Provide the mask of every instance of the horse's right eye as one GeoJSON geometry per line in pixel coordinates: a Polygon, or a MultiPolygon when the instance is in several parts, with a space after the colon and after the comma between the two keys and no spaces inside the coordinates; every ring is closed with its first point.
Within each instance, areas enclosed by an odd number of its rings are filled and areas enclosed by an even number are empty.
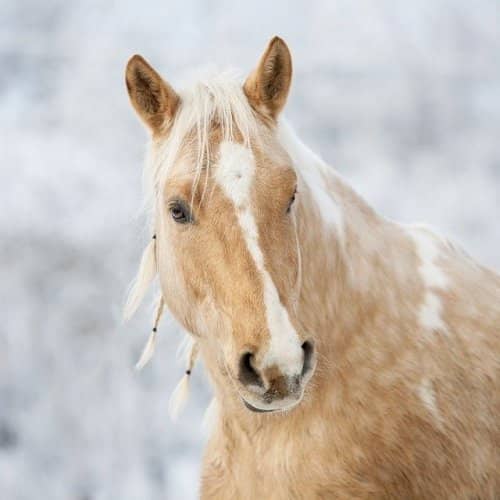
{"type": "Polygon", "coordinates": [[[293,194],[291,198],[287,207],[286,213],[290,213],[292,206],[295,201],[296,196],[297,192],[297,189],[296,186],[293,194]]]}
{"type": "Polygon", "coordinates": [[[174,221],[178,223],[187,223],[192,221],[191,215],[189,210],[185,204],[179,201],[176,201],[170,204],[169,209],[171,215],[174,221]]]}

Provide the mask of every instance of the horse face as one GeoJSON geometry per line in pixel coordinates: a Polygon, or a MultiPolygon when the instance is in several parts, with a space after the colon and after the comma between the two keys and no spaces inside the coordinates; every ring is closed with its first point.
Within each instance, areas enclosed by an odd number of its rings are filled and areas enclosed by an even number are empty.
{"type": "MultiPolygon", "coordinates": [[[[231,102],[230,111],[212,113],[208,129],[203,129],[210,154],[204,158],[204,148],[199,139],[199,126],[177,142],[171,139],[190,112],[190,102],[177,95],[145,61],[137,56],[130,61],[127,71],[127,84],[132,103],[153,134],[154,149],[161,152],[164,142],[177,144],[178,150],[158,188],[156,208],[157,260],[164,301],[184,327],[198,337],[206,363],[213,375],[238,396],[252,411],[271,411],[290,408],[302,398],[304,388],[314,369],[314,346],[308,332],[302,331],[294,313],[300,284],[300,254],[296,223],[297,178],[291,162],[275,135],[277,117],[285,103],[291,80],[291,58],[285,43],[277,38],[272,40],[256,69],[236,92],[231,91],[227,98],[231,102]],[[231,127],[230,139],[223,122],[235,113],[251,117],[253,136],[242,134],[241,126],[231,127]],[[200,167],[201,156],[208,163],[200,167]]],[[[203,88],[209,97],[194,112],[213,106],[213,100],[226,98],[223,91],[203,88]]],[[[204,115],[196,124],[207,123],[204,115]]]]}
{"type": "Polygon", "coordinates": [[[312,372],[314,362],[313,343],[306,332],[301,330],[294,313],[300,282],[300,256],[296,227],[297,179],[289,158],[264,127],[262,133],[267,134],[266,148],[251,148],[238,142],[221,141],[210,146],[216,152],[211,170],[204,173],[197,184],[193,183],[192,166],[187,157],[177,165],[165,183],[163,204],[158,208],[158,258],[161,283],[167,305],[188,330],[197,335],[213,366],[222,375],[231,378],[239,394],[249,409],[264,411],[291,407],[301,399],[304,387],[312,372]]]}

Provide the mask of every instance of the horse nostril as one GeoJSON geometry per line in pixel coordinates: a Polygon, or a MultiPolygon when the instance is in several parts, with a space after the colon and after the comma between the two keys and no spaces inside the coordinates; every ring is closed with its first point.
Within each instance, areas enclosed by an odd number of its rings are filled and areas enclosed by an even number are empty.
{"type": "Polygon", "coordinates": [[[253,360],[253,353],[248,352],[243,354],[240,360],[239,369],[239,378],[240,382],[244,385],[252,385],[263,386],[263,382],[261,377],[253,366],[252,364],[253,360]]]}
{"type": "Polygon", "coordinates": [[[301,375],[303,376],[309,372],[312,368],[312,361],[314,349],[314,347],[313,343],[309,341],[305,341],[301,346],[304,353],[304,358],[302,371],[301,375]]]}

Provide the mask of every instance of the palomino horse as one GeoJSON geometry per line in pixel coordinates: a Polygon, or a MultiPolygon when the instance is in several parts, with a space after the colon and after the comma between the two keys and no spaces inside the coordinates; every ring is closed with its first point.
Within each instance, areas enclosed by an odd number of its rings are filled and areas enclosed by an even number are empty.
{"type": "Polygon", "coordinates": [[[140,364],[146,362],[152,352],[158,322],[164,303],[195,341],[186,378],[199,350],[214,385],[216,410],[203,467],[200,496],[205,499],[308,499],[320,498],[463,499],[500,499],[500,277],[478,264],[450,243],[422,226],[401,226],[377,215],[342,179],[305,146],[279,117],[287,99],[292,73],[291,57],[285,42],[275,37],[243,85],[225,73],[201,82],[188,91],[177,94],[141,56],[133,56],[127,65],[126,82],[132,105],[153,134],[147,170],[153,234],[128,303],[128,312],[133,312],[154,275],[160,276],[161,300],[153,333],[140,364]]]}

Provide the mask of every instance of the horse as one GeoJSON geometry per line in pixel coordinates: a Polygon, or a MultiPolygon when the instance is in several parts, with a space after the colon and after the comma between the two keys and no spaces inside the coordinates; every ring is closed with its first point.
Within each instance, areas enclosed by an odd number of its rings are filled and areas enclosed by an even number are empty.
{"type": "Polygon", "coordinates": [[[334,170],[302,143],[282,115],[292,80],[292,58],[286,43],[278,36],[271,40],[255,68],[244,81],[229,72],[210,75],[184,91],[177,92],[139,55],[132,56],[126,67],[126,84],[131,104],[150,132],[151,141],[145,169],[146,195],[151,215],[151,236],[127,304],[128,316],[136,309],[153,279],[158,276],[160,295],[155,326],[139,364],[144,365],[153,353],[158,321],[165,306],[193,339],[183,389],[199,352],[214,388],[213,416],[200,479],[201,499],[499,499],[500,491],[500,276],[474,261],[460,247],[423,225],[400,225],[377,214],[334,170]]]}

